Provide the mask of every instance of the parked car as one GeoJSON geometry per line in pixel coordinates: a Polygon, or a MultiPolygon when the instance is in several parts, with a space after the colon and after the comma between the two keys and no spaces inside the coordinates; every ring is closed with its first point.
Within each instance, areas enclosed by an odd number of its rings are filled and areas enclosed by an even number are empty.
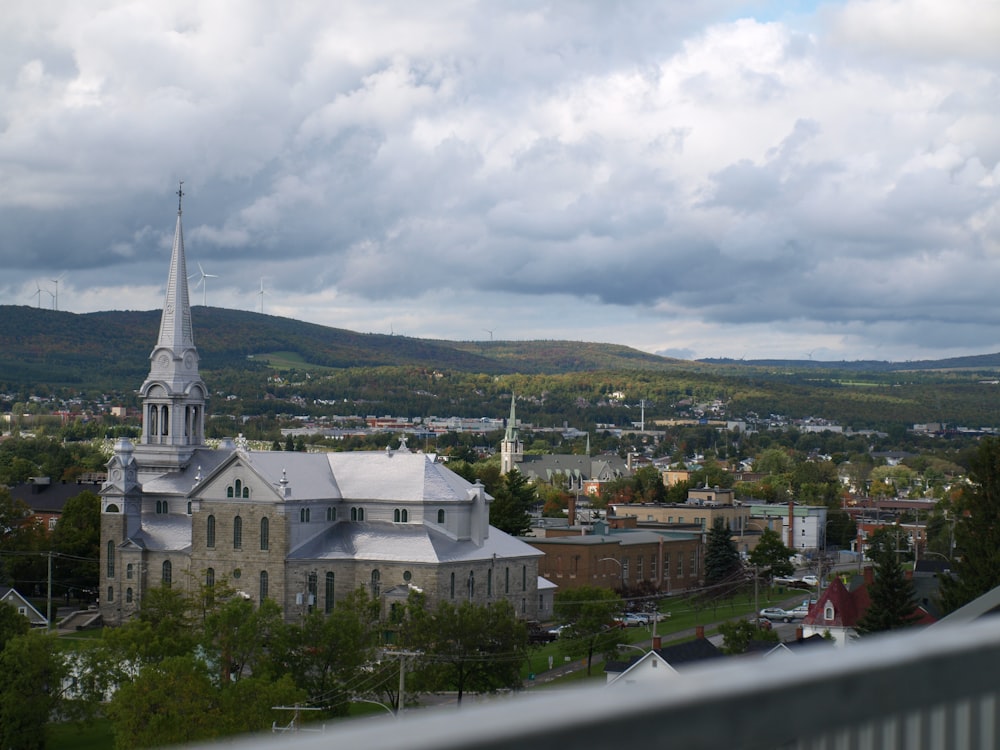
{"type": "Polygon", "coordinates": [[[547,633],[556,637],[561,636],[562,632],[569,626],[566,624],[561,624],[552,627],[548,629],[547,633]]]}
{"type": "Polygon", "coordinates": [[[799,605],[792,609],[786,612],[794,619],[801,619],[805,617],[809,614],[809,605],[806,603],[799,605]]]}
{"type": "Polygon", "coordinates": [[[771,607],[760,610],[759,616],[773,622],[777,620],[783,622],[787,623],[791,621],[792,615],[784,609],[776,607],[771,607]]]}
{"type": "Polygon", "coordinates": [[[819,581],[816,575],[805,575],[801,577],[801,581],[809,586],[814,587],[818,585],[819,581]]]}
{"type": "Polygon", "coordinates": [[[752,616],[747,619],[754,626],[761,630],[771,630],[773,626],[771,620],[763,617],[756,617],[752,616]]]}

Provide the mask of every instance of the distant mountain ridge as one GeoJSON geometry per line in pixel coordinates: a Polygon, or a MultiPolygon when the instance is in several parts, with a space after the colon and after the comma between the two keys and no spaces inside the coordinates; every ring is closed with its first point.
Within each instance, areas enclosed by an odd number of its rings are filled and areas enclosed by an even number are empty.
{"type": "MultiPolygon", "coordinates": [[[[295,366],[337,368],[403,366],[491,374],[558,374],[589,371],[689,371],[736,375],[777,369],[884,372],[896,371],[1000,368],[1000,354],[903,363],[879,362],[824,362],[809,360],[736,360],[732,359],[678,360],[614,344],[559,340],[454,342],[381,334],[367,334],[254,312],[201,306],[192,308],[196,341],[204,370],[253,369],[266,366],[262,359],[276,355],[295,366]]],[[[158,334],[161,311],[109,311],[79,314],[20,305],[0,305],[0,386],[21,387],[42,384],[61,386],[136,388],[148,372],[150,355],[158,334]]]]}
{"type": "MultiPolygon", "coordinates": [[[[338,368],[359,367],[412,366],[494,374],[520,373],[529,374],[598,370],[699,368],[697,364],[650,354],[619,345],[569,341],[481,342],[451,342],[381,334],[366,334],[253,312],[195,305],[192,314],[202,370],[249,366],[259,357],[275,353],[292,354],[304,366],[338,368]]],[[[148,373],[149,357],[158,334],[161,311],[109,311],[81,314],[24,306],[0,305],[0,383],[11,385],[92,383],[96,379],[122,381],[122,387],[136,387],[148,373]]]]}

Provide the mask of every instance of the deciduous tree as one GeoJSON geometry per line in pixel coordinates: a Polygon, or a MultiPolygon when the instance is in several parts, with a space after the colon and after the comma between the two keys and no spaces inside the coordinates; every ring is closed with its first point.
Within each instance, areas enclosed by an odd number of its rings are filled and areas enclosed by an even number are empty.
{"type": "Polygon", "coordinates": [[[555,597],[554,612],[559,621],[567,626],[563,632],[559,642],[568,656],[586,656],[588,676],[591,671],[592,661],[595,654],[614,655],[619,645],[626,641],[623,629],[614,625],[615,617],[620,616],[624,609],[624,603],[618,595],[608,589],[596,587],[581,587],[558,592],[555,597]]]}

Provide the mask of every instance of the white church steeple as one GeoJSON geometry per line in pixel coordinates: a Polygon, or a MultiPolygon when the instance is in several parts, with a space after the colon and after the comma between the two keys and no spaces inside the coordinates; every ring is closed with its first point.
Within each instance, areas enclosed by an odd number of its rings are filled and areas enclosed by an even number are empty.
{"type": "Polygon", "coordinates": [[[523,461],[523,447],[516,428],[515,395],[512,393],[510,414],[501,446],[501,474],[506,474],[515,468],[515,464],[523,461]]]}
{"type": "Polygon", "coordinates": [[[184,466],[195,448],[204,447],[204,409],[208,393],[198,371],[199,357],[194,342],[187,278],[182,226],[182,182],[178,193],[178,211],[172,252],[158,339],[150,356],[151,364],[150,371],[139,392],[143,403],[142,438],[135,451],[143,455],[145,464],[168,470],[184,466]]]}

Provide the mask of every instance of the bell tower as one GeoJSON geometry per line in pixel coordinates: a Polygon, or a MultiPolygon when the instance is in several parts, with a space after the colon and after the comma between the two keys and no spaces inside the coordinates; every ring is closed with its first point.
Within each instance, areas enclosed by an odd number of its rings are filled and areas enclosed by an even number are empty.
{"type": "Polygon", "coordinates": [[[182,182],[178,191],[178,211],[165,298],[157,342],[150,356],[151,364],[150,372],[139,391],[142,402],[142,435],[135,452],[141,472],[161,474],[166,471],[176,471],[186,465],[195,449],[204,447],[204,411],[207,399],[207,389],[198,372],[199,357],[194,342],[182,226],[182,182]]]}
{"type": "Polygon", "coordinates": [[[523,458],[523,446],[519,438],[516,426],[515,403],[515,397],[512,393],[510,414],[503,439],[501,443],[501,474],[507,474],[515,468],[515,464],[522,462],[523,458]]]}

